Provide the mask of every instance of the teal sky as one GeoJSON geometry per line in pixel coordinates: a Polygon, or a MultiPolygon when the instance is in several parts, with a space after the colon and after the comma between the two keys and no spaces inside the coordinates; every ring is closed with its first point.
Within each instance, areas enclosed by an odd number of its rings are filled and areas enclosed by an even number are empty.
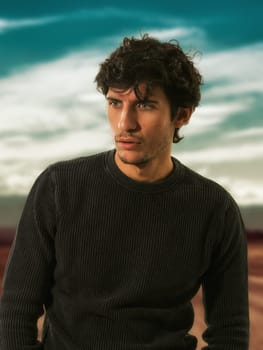
{"type": "Polygon", "coordinates": [[[108,2],[104,1],[47,1],[43,2],[23,1],[5,1],[0,4],[0,164],[0,196],[26,196],[36,176],[49,164],[58,160],[71,158],[112,148],[111,134],[107,125],[103,97],[97,92],[93,81],[100,63],[120,42],[123,36],[139,35],[146,32],[163,40],[178,39],[185,51],[199,50],[194,60],[204,76],[201,105],[196,111],[191,122],[181,133],[186,137],[181,144],[174,146],[173,154],[189,166],[220,183],[230,191],[240,205],[263,205],[263,120],[262,116],[263,106],[263,27],[261,23],[263,5],[256,1],[221,1],[215,4],[210,1],[184,3],[167,1],[135,1],[126,5],[121,1],[108,2]]]}

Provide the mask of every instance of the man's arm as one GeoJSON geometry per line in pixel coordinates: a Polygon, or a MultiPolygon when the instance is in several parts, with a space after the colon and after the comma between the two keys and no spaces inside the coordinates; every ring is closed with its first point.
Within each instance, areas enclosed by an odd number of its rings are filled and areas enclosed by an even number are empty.
{"type": "Polygon", "coordinates": [[[247,253],[246,237],[243,223],[238,209],[235,203],[231,203],[231,205],[226,212],[222,234],[215,248],[210,268],[205,277],[203,284],[203,293],[206,321],[208,327],[203,336],[208,345],[202,349],[205,350],[211,349],[218,350],[248,350],[249,330],[248,299],[247,253]]]}
{"type": "Polygon", "coordinates": [[[43,305],[49,302],[54,265],[54,247],[53,240],[56,228],[56,214],[54,198],[54,192],[49,171],[47,170],[36,181],[27,199],[18,227],[15,239],[12,246],[5,273],[3,285],[3,293],[0,305],[0,346],[1,350],[14,350],[41,349],[41,344],[37,342],[37,319],[43,312],[43,305]]]}

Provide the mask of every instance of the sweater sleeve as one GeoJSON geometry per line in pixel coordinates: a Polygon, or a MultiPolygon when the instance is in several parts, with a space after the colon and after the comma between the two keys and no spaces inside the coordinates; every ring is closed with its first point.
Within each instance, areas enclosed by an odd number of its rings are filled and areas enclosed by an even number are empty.
{"type": "Polygon", "coordinates": [[[204,347],[203,350],[213,349],[214,350],[248,350],[249,330],[248,297],[247,247],[246,238],[243,222],[236,204],[232,201],[225,213],[223,220],[223,228],[217,243],[214,248],[214,252],[209,269],[205,276],[203,284],[203,299],[204,303],[207,328],[203,335],[204,340],[207,342],[208,346],[204,347]]]}
{"type": "Polygon", "coordinates": [[[49,168],[38,177],[32,188],[27,199],[17,230],[15,239],[11,248],[5,272],[3,284],[3,293],[0,305],[0,346],[1,350],[14,350],[41,349],[41,345],[37,340],[37,319],[43,312],[43,305],[50,303],[50,292],[52,284],[52,279],[55,261],[54,246],[54,236],[56,228],[56,215],[54,195],[54,187],[52,183],[49,168]]]}

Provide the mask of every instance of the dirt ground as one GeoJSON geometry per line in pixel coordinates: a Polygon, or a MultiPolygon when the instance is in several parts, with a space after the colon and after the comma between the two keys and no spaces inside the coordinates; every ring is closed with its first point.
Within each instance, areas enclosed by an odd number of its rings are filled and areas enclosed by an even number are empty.
{"type": "MultiPolygon", "coordinates": [[[[262,330],[263,318],[263,239],[256,239],[254,240],[250,240],[248,244],[249,277],[249,293],[250,315],[250,350],[259,350],[263,349],[263,334],[262,330]]],[[[198,350],[200,350],[205,344],[202,339],[201,335],[205,328],[205,324],[203,321],[203,311],[201,291],[199,291],[198,295],[194,298],[193,302],[195,310],[195,322],[191,333],[197,336],[198,340],[198,350]]]]}

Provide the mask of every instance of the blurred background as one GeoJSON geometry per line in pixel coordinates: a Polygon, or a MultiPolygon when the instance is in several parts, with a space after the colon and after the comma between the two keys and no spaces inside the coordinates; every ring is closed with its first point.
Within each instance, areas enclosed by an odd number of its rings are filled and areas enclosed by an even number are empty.
{"type": "Polygon", "coordinates": [[[206,1],[181,3],[166,1],[138,1],[123,5],[123,1],[50,1],[41,2],[12,0],[0,3],[0,200],[0,226],[11,226],[16,223],[25,197],[37,175],[49,164],[57,161],[101,151],[112,147],[111,134],[106,121],[104,97],[99,94],[93,81],[100,63],[119,44],[124,36],[138,36],[146,32],[162,40],[177,39],[183,48],[191,54],[197,51],[195,62],[204,77],[201,105],[196,111],[189,125],[182,132],[186,139],[173,148],[174,155],[189,166],[220,183],[228,189],[241,207],[246,225],[252,229],[263,229],[263,217],[261,209],[263,202],[263,120],[262,116],[263,106],[263,28],[261,21],[263,5],[256,1],[245,1],[231,2],[224,0],[216,4],[206,1]]]}
{"type": "MultiPolygon", "coordinates": [[[[120,1],[65,1],[46,0],[45,2],[10,0],[0,2],[0,243],[7,248],[1,252],[2,270],[26,196],[36,177],[51,163],[106,150],[113,147],[110,130],[106,120],[104,97],[97,92],[94,80],[99,64],[119,44],[124,36],[139,36],[145,32],[162,40],[177,39],[184,50],[191,54],[195,53],[194,60],[204,78],[201,104],[196,110],[189,125],[180,132],[185,136],[184,140],[173,148],[173,154],[188,166],[222,184],[233,196],[240,207],[249,236],[249,257],[255,259],[250,263],[251,287],[255,284],[258,291],[263,292],[261,264],[262,260],[263,204],[263,97],[263,28],[262,23],[263,4],[255,0],[246,1],[240,0],[213,2],[207,0],[203,1],[173,2],[169,0],[124,2],[120,1]]],[[[262,306],[258,310],[252,318],[262,317],[262,306]]],[[[252,350],[260,349],[259,345],[255,343],[252,350]]]]}

